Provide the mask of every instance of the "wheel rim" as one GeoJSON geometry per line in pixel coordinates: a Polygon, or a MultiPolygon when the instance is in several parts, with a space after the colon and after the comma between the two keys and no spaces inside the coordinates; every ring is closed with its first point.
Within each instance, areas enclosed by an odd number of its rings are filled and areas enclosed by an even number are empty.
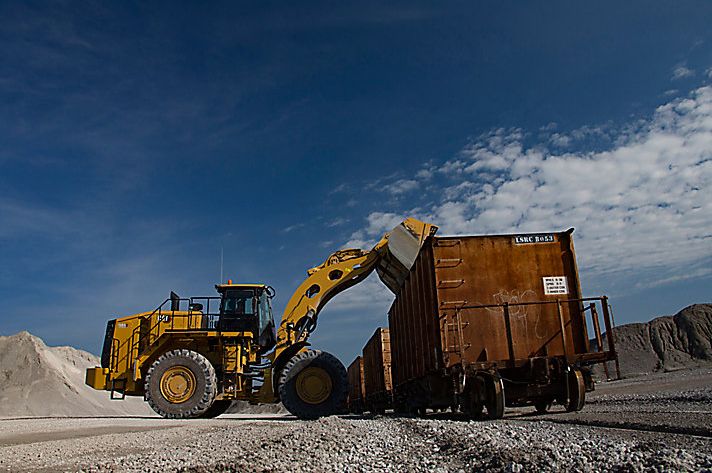
{"type": "Polygon", "coordinates": [[[486,406],[489,419],[498,419],[503,418],[505,401],[503,381],[499,376],[491,376],[489,380],[491,393],[491,398],[486,406]]]}
{"type": "Polygon", "coordinates": [[[195,376],[191,370],[184,366],[175,366],[168,369],[162,376],[160,386],[161,393],[165,399],[172,403],[177,404],[182,403],[191,398],[195,391],[196,387],[196,380],[195,376]]]}
{"type": "Polygon", "coordinates": [[[332,390],[332,384],[331,377],[324,369],[316,367],[308,367],[301,371],[297,376],[295,385],[297,394],[304,402],[311,404],[319,404],[327,400],[331,394],[332,390]]]}
{"type": "Polygon", "coordinates": [[[568,381],[569,383],[569,398],[566,407],[567,411],[578,411],[582,409],[585,401],[585,386],[582,373],[578,370],[574,370],[570,372],[568,381]]]}

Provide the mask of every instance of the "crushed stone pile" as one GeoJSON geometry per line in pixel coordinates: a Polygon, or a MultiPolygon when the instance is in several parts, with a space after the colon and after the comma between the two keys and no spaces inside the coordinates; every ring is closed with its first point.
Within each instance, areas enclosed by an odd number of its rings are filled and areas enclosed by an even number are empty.
{"type": "Polygon", "coordinates": [[[0,336],[0,417],[47,416],[97,416],[156,415],[140,398],[115,401],[110,400],[108,392],[94,390],[84,384],[86,368],[100,365],[99,358],[89,353],[68,346],[56,347],[49,347],[39,338],[25,331],[11,336],[0,336]]]}

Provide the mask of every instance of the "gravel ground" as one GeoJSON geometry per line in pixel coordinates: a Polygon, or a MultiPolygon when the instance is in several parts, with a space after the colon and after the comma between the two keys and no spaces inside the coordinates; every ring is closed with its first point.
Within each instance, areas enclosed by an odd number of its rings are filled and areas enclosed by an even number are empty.
{"type": "Polygon", "coordinates": [[[664,432],[689,434],[712,437],[712,367],[656,374],[649,376],[599,384],[596,391],[587,395],[587,403],[583,411],[575,413],[566,413],[561,409],[553,410],[552,415],[537,418],[561,422],[613,427],[653,430],[664,432]]]}
{"type": "Polygon", "coordinates": [[[176,471],[197,472],[220,471],[453,471],[712,471],[711,388],[712,370],[602,384],[582,413],[534,416],[531,409],[510,410],[505,421],[468,421],[454,416],[432,415],[424,419],[388,417],[364,418],[345,416],[307,422],[280,415],[230,415],[211,420],[170,421],[156,418],[20,419],[0,419],[0,471],[176,471]],[[681,426],[678,433],[666,431],[667,426],[681,426]]]}

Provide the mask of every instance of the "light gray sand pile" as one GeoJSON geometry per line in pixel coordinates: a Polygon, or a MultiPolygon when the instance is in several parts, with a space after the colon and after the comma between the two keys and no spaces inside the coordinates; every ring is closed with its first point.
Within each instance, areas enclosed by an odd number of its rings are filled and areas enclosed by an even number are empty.
{"type": "Polygon", "coordinates": [[[154,415],[153,411],[143,402],[142,398],[127,398],[123,401],[111,401],[108,392],[95,390],[85,385],[85,368],[101,365],[99,359],[90,353],[70,347],[49,347],[40,339],[25,331],[11,336],[0,336],[0,417],[45,416],[146,415],[154,415]]]}

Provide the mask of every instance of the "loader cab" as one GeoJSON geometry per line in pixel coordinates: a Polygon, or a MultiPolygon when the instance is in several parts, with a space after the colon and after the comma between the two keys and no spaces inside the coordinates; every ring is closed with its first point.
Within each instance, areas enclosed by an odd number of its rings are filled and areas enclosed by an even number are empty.
{"type": "Polygon", "coordinates": [[[271,299],[275,293],[271,287],[263,285],[243,285],[231,284],[216,285],[217,290],[221,297],[220,306],[220,313],[217,327],[221,331],[251,331],[254,335],[255,341],[260,347],[262,353],[270,350],[276,345],[276,330],[271,305],[271,299]]]}

